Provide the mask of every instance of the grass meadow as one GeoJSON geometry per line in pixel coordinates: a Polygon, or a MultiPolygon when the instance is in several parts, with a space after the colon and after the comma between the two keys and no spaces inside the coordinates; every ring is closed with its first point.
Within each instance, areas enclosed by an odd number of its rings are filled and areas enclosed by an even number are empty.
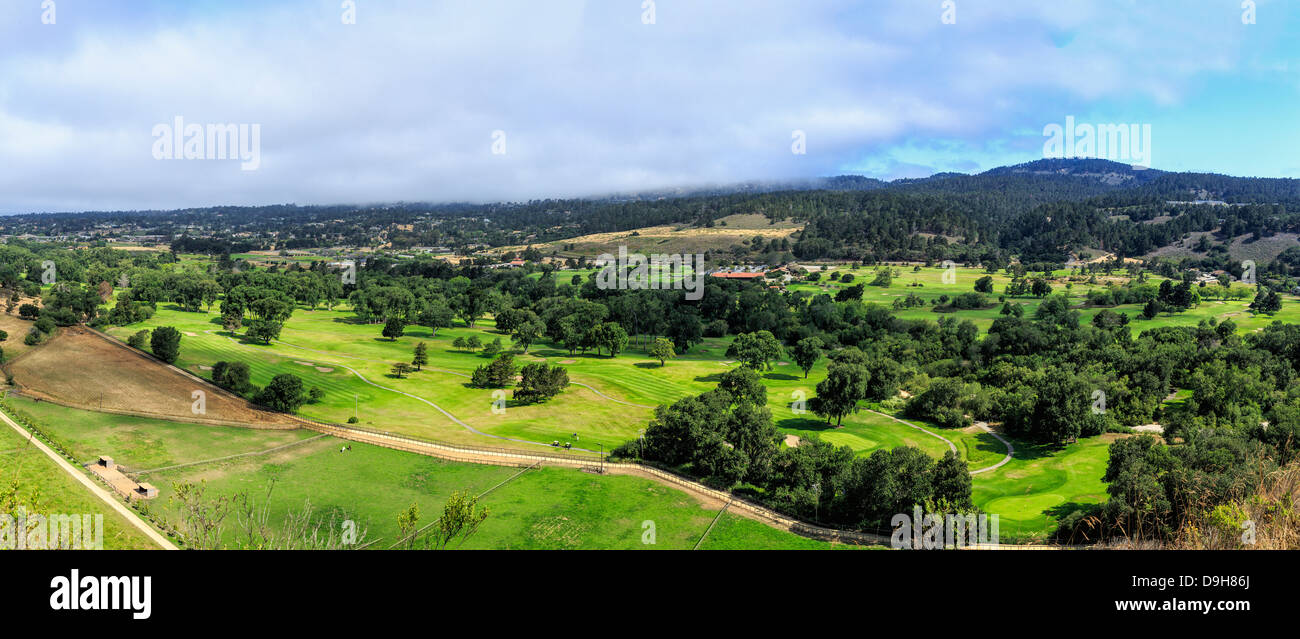
{"type": "MultiPolygon", "coordinates": [[[[19,409],[36,418],[80,458],[108,454],[132,470],[146,470],[293,445],[274,452],[147,473],[142,478],[158,487],[161,495],[149,505],[152,512],[174,518],[177,504],[170,500],[177,482],[205,483],[208,497],[245,493],[270,509],[270,523],[277,524],[291,513],[310,508],[314,516],[329,521],[354,520],[365,533],[369,548],[387,548],[398,540],[397,514],[412,504],[418,504],[422,523],[432,523],[445,500],[457,490],[483,496],[479,503],[491,511],[480,532],[466,543],[465,548],[524,549],[693,549],[713,521],[721,504],[705,504],[684,492],[647,479],[625,476],[600,476],[562,468],[524,469],[453,462],[299,431],[269,431],[120,417],[18,399],[14,400],[19,409]],[[655,543],[645,543],[646,522],[653,522],[655,543]]],[[[831,544],[807,539],[725,512],[700,548],[831,548],[831,544]]],[[[223,529],[228,543],[236,542],[241,530],[231,519],[223,529]]]]}
{"type": "MultiPolygon", "coordinates": [[[[46,515],[103,515],[103,543],[105,549],[158,549],[156,545],[122,516],[96,497],[25,438],[6,424],[0,424],[0,483],[7,489],[16,482],[19,501],[33,504],[27,512],[46,515]]],[[[6,535],[11,535],[13,531],[6,531],[6,535]]]]}
{"type": "MultiPolygon", "coordinates": [[[[730,338],[711,338],[663,366],[635,347],[615,357],[569,353],[544,342],[515,358],[519,364],[544,361],[566,366],[575,385],[545,404],[508,406],[503,414],[492,412],[493,391],[469,388],[468,375],[488,359],[451,347],[454,338],[474,335],[487,342],[499,337],[509,347],[509,337],[495,332],[492,320],[437,330],[411,326],[397,341],[380,337],[380,325],[359,323],[348,308],[296,310],[276,343],[263,346],[225,332],[215,311],[190,313],[165,303],[150,321],[108,331],[120,340],[143,328],[172,325],[184,333],[178,365],[206,377],[210,366],[219,360],[248,362],[256,385],[264,385],[277,373],[292,372],[325,392],[324,400],[302,407],[303,416],[340,423],[355,415],[362,426],[460,444],[531,448],[558,440],[589,450],[610,449],[638,436],[653,416],[653,407],[713,388],[719,374],[737,365],[724,357],[730,338]],[[430,362],[423,370],[399,380],[389,373],[392,363],[409,362],[416,342],[427,342],[430,362]],[[479,432],[459,424],[431,405],[436,405],[479,432]]],[[[478,541],[491,547],[586,547],[589,539],[617,548],[638,541],[641,520],[673,522],[659,527],[661,544],[673,548],[699,539],[672,531],[703,530],[696,518],[708,516],[641,502],[651,485],[632,478],[594,478],[560,469],[531,470],[488,496],[510,506],[478,541]],[[623,541],[627,523],[608,524],[607,517],[636,519],[636,534],[623,541]],[[549,493],[556,497],[531,506],[510,500],[549,493]],[[531,526],[553,513],[555,530],[531,526]],[[582,514],[604,512],[599,521],[582,514]]],[[[378,450],[363,454],[316,463],[299,460],[283,466],[257,459],[222,464],[220,469],[185,469],[166,479],[208,479],[223,490],[260,489],[274,477],[276,501],[297,505],[310,496],[320,508],[366,510],[376,536],[390,536],[396,510],[426,497],[430,508],[457,487],[472,489],[492,483],[502,469],[449,469],[458,465],[378,450]],[[423,496],[411,486],[417,469],[450,479],[423,496]],[[387,461],[389,454],[412,459],[387,461]]],[[[1079,505],[1104,500],[1107,435],[1054,450],[1016,441],[1016,457],[1004,467],[973,477],[975,504],[1001,518],[1004,538],[1043,536],[1058,517],[1079,505]]],[[[952,444],[973,470],[993,465],[1006,454],[1001,442],[977,429],[945,430],[914,422],[943,437],[938,438],[864,409],[834,428],[810,414],[796,414],[792,402],[815,395],[815,385],[825,374],[824,359],[807,376],[786,359],[763,374],[774,419],[783,433],[849,446],[862,455],[878,449],[910,444],[937,458],[952,444]]],[[[108,417],[67,426],[66,434],[93,455],[95,447],[122,446],[122,463],[153,466],[190,456],[175,429],[108,417]]],[[[1114,308],[1131,316],[1134,333],[1163,325],[1194,325],[1203,318],[1233,319],[1241,332],[1255,331],[1275,320],[1300,321],[1300,304],[1290,295],[1276,317],[1255,316],[1246,308],[1252,295],[1237,301],[1207,299],[1188,312],[1142,320],[1139,308],[1114,308]]],[[[865,286],[864,302],[887,304],[912,291],[927,301],[970,291],[983,270],[957,268],[955,281],[944,283],[944,269],[900,266],[891,288],[865,286]]],[[[1123,270],[1093,285],[1080,280],[1065,288],[1070,271],[1056,272],[1055,292],[1067,292],[1086,320],[1101,309],[1081,307],[1088,289],[1126,280],[1123,270]]],[[[725,532],[762,526],[724,513],[704,547],[727,547],[725,532]]],[[[270,438],[303,434],[229,435],[211,451],[271,445],[270,438]]],[[[951,313],[986,330],[999,313],[996,307],[951,313]]],[[[845,284],[825,280],[818,283],[790,282],[787,289],[832,294],[845,284]]],[[[942,316],[927,306],[895,312],[899,317],[935,320],[942,316]]],[[[331,456],[325,444],[307,443],[286,453],[331,456]]],[[[871,281],[874,269],[841,267],[833,270],[855,274],[855,283],[871,281]]],[[[1010,278],[1001,272],[993,275],[996,301],[1010,278]]],[[[1014,298],[1032,314],[1040,299],[1014,298]]]]}

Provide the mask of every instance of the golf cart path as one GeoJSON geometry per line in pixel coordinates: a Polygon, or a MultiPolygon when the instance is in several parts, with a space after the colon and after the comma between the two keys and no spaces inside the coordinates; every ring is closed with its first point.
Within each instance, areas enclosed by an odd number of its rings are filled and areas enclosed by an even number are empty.
{"type": "MultiPolygon", "coordinates": [[[[991,471],[1001,467],[1012,460],[1014,452],[1014,446],[1008,441],[995,432],[985,422],[977,422],[977,426],[994,437],[1007,447],[1007,451],[1003,459],[994,465],[968,472],[973,475],[991,471]]],[[[885,413],[868,409],[869,412],[886,417],[904,425],[928,434],[945,442],[954,454],[958,453],[954,442],[932,431],[885,413]]]]}
{"type": "Polygon", "coordinates": [[[0,418],[56,463],[62,469],[72,476],[93,494],[112,508],[164,550],[179,550],[176,546],[142,520],[133,512],[120,503],[115,498],[39,440],[31,433],[12,420],[1,410],[0,418]]]}
{"type": "MultiPolygon", "coordinates": [[[[502,440],[538,446],[550,447],[544,443],[514,438],[483,432],[466,423],[435,403],[419,396],[375,383],[353,368],[337,362],[330,362],[351,372],[364,382],[377,388],[400,394],[424,403],[432,407],[460,426],[475,434],[502,440]]],[[[335,359],[349,359],[371,363],[388,364],[386,361],[323,351],[286,342],[276,339],[274,343],[335,359]]],[[[946,443],[954,454],[959,454],[956,445],[950,440],[925,428],[884,413],[868,409],[872,413],[877,414],[941,440],[946,443]]],[[[993,466],[971,471],[972,475],[994,470],[1009,462],[1014,452],[1012,445],[985,425],[984,429],[1007,446],[1007,453],[1003,460],[993,466]]],[[[619,404],[648,409],[655,407],[632,403],[612,398],[586,384],[572,381],[571,384],[583,387],[601,397],[619,404]]],[[[427,366],[426,370],[468,378],[472,376],[459,372],[427,366]]],[[[221,336],[238,346],[251,350],[262,351],[239,342],[230,336],[221,336]]],[[[588,452],[599,452],[593,450],[578,448],[573,449],[588,452]]],[[[216,330],[208,330],[204,333],[217,335],[216,330]]]]}
{"type": "MultiPolygon", "coordinates": [[[[386,361],[363,358],[358,356],[344,355],[323,351],[302,346],[276,339],[275,342],[289,347],[333,357],[351,359],[373,363],[388,364],[386,361]]],[[[657,408],[655,406],[643,405],[617,399],[607,395],[587,384],[571,380],[570,384],[585,388],[602,398],[618,404],[640,408],[651,409],[657,408]]],[[[427,366],[426,370],[445,373],[467,378],[471,377],[470,375],[454,371],[427,366]]],[[[211,333],[213,331],[205,331],[211,333]]]]}
{"type": "MultiPolygon", "coordinates": [[[[538,446],[548,446],[544,443],[514,438],[483,432],[466,423],[437,404],[422,397],[403,391],[378,384],[365,377],[362,373],[344,364],[336,362],[329,362],[353,373],[362,381],[367,384],[383,390],[399,394],[421,402],[435,409],[452,421],[474,434],[501,440],[538,446]]],[[[335,357],[339,356],[281,342],[274,340],[287,346],[315,352],[335,357]]],[[[239,347],[251,350],[258,350],[243,344],[228,336],[223,336],[239,347]]],[[[357,357],[343,356],[352,359],[381,363],[387,363],[357,357]]],[[[579,448],[573,449],[588,452],[600,452],[579,448]]],[[[464,375],[450,371],[440,371],[468,377],[464,375]]],[[[205,333],[215,334],[210,329],[205,333]]]]}
{"type": "MultiPolygon", "coordinates": [[[[859,545],[891,546],[891,536],[860,531],[831,528],[799,520],[775,511],[736,495],[706,486],[697,481],[652,467],[636,463],[604,462],[601,466],[601,474],[630,475],[641,477],[684,491],[705,503],[779,529],[808,538],[831,542],[859,545]]],[[[566,459],[557,456],[505,450],[488,451],[422,441],[395,435],[357,430],[344,425],[308,423],[308,428],[345,439],[461,462],[529,468],[543,466],[578,467],[595,473],[596,462],[592,460],[566,459]]],[[[969,548],[979,550],[1061,550],[1074,546],[994,544],[973,544],[969,548]]],[[[722,516],[720,511],[714,521],[722,516]]]]}
{"type": "Polygon", "coordinates": [[[1013,458],[1015,449],[1012,443],[1001,436],[996,432],[985,422],[977,422],[975,425],[1001,442],[1006,446],[1007,452],[1003,459],[994,465],[979,470],[971,471],[972,475],[994,470],[1010,462],[1013,458]]]}

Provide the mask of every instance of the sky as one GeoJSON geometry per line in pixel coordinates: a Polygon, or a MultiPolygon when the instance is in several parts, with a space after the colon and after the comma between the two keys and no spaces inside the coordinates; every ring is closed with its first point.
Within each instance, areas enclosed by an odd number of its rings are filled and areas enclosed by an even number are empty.
{"type": "Polygon", "coordinates": [[[1300,179],[1300,0],[502,0],[0,0],[0,213],[171,208],[223,205],[511,201],[846,174],[892,179],[949,171],[974,172],[1044,158],[1045,127],[1067,123],[1150,125],[1151,166],[1161,169],[1300,179]],[[221,153],[207,139],[209,126],[244,125],[243,148],[221,153]]]}

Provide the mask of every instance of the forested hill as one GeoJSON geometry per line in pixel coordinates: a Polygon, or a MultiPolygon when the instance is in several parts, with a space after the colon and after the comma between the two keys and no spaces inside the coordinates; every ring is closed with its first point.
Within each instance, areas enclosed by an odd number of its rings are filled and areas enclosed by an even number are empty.
{"type": "Polygon", "coordinates": [[[1216,245],[1225,253],[1230,245],[1300,231],[1300,180],[1251,178],[1134,169],[1128,165],[1101,160],[1042,160],[972,175],[947,173],[924,178],[885,182],[859,176],[841,176],[802,181],[751,183],[708,189],[681,196],[649,193],[599,198],[552,199],[492,204],[393,204],[369,206],[277,206],[13,216],[0,218],[0,233],[82,237],[106,228],[126,228],[174,239],[187,235],[213,239],[219,245],[237,234],[241,239],[235,249],[387,244],[395,248],[420,245],[459,248],[540,243],[595,233],[620,232],[651,226],[707,227],[732,214],[753,214],[805,223],[805,229],[790,238],[789,259],[914,260],[1003,261],[1017,255],[1024,261],[1065,261],[1070,254],[1107,252],[1138,257],[1192,238],[1197,239],[1196,255],[1213,258],[1216,245]]]}

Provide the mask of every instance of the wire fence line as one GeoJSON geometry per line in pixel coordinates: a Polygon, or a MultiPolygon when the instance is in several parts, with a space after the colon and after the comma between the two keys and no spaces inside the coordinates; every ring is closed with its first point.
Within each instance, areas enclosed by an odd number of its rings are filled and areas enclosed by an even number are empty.
{"type": "Polygon", "coordinates": [[[722,507],[715,516],[708,527],[697,541],[692,550],[698,550],[725,511],[732,505],[730,501],[722,507]]]}
{"type": "MultiPolygon", "coordinates": [[[[708,487],[695,480],[665,469],[640,462],[607,462],[603,464],[606,473],[639,475],[662,481],[687,491],[725,504],[725,510],[742,510],[744,515],[775,527],[806,537],[823,541],[860,545],[891,546],[891,530],[869,531],[838,529],[802,520],[728,492],[708,487]]],[[[527,464],[529,468],[544,464],[583,468],[593,460],[570,456],[561,456],[499,448],[493,449],[433,442],[366,429],[302,420],[313,428],[347,439],[458,461],[516,466],[527,464]]],[[[1077,546],[1034,544],[972,544],[966,548],[986,550],[1034,550],[1082,548],[1077,546]]]]}
{"type": "MultiPolygon", "coordinates": [[[[493,447],[464,444],[458,444],[408,435],[400,434],[347,424],[339,424],[324,422],[306,417],[291,415],[290,418],[303,423],[306,428],[350,439],[349,435],[371,438],[396,445],[402,445],[442,449],[452,453],[463,453],[498,456],[511,459],[518,458],[534,461],[540,459],[567,462],[593,462],[602,459],[602,453],[576,450],[559,454],[546,451],[527,451],[517,448],[493,447]]],[[[538,447],[547,446],[540,443],[534,443],[538,447]]]]}
{"type": "MultiPolygon", "coordinates": [[[[504,485],[512,481],[526,472],[538,468],[541,462],[539,461],[531,466],[525,467],[518,472],[508,478],[486,490],[477,496],[476,500],[480,499],[504,485]]],[[[438,524],[441,520],[441,516],[432,522],[401,538],[388,547],[390,549],[394,548],[402,543],[413,538],[418,538],[418,536],[438,524]]]]}
{"type": "Polygon", "coordinates": [[[212,463],[247,457],[266,455],[321,439],[329,435],[322,434],[277,446],[269,449],[236,454],[215,458],[138,471],[134,471],[127,473],[139,476],[147,474],[212,463]]]}
{"type": "MultiPolygon", "coordinates": [[[[710,488],[695,480],[642,462],[606,462],[609,453],[568,448],[564,454],[499,447],[454,444],[407,435],[401,435],[353,425],[334,424],[296,415],[279,413],[269,408],[248,401],[256,409],[279,414],[319,433],[414,453],[461,461],[508,466],[528,465],[525,471],[545,463],[581,468],[590,466],[593,461],[601,462],[604,472],[647,475],[691,492],[722,502],[724,506],[715,517],[714,522],[728,509],[740,509],[753,518],[802,536],[827,541],[864,545],[890,545],[890,534],[832,528],[809,522],[776,511],[728,492],[710,488]]],[[[992,544],[972,546],[979,549],[1059,549],[1073,546],[992,544]]],[[[139,357],[161,361],[149,354],[140,352],[101,332],[90,328],[91,333],[139,357]]],[[[185,376],[223,393],[229,392],[190,372],[163,362],[170,368],[185,376]]],[[[941,436],[892,416],[885,416],[943,440],[955,449],[952,442],[941,436]]],[[[545,447],[542,443],[511,440],[545,447]]],[[[262,453],[244,453],[235,457],[262,453]]],[[[162,468],[143,472],[159,472],[162,468]]],[[[1012,451],[1008,443],[1008,458],[1012,451]]],[[[206,460],[195,464],[220,460],[206,460]]]]}

